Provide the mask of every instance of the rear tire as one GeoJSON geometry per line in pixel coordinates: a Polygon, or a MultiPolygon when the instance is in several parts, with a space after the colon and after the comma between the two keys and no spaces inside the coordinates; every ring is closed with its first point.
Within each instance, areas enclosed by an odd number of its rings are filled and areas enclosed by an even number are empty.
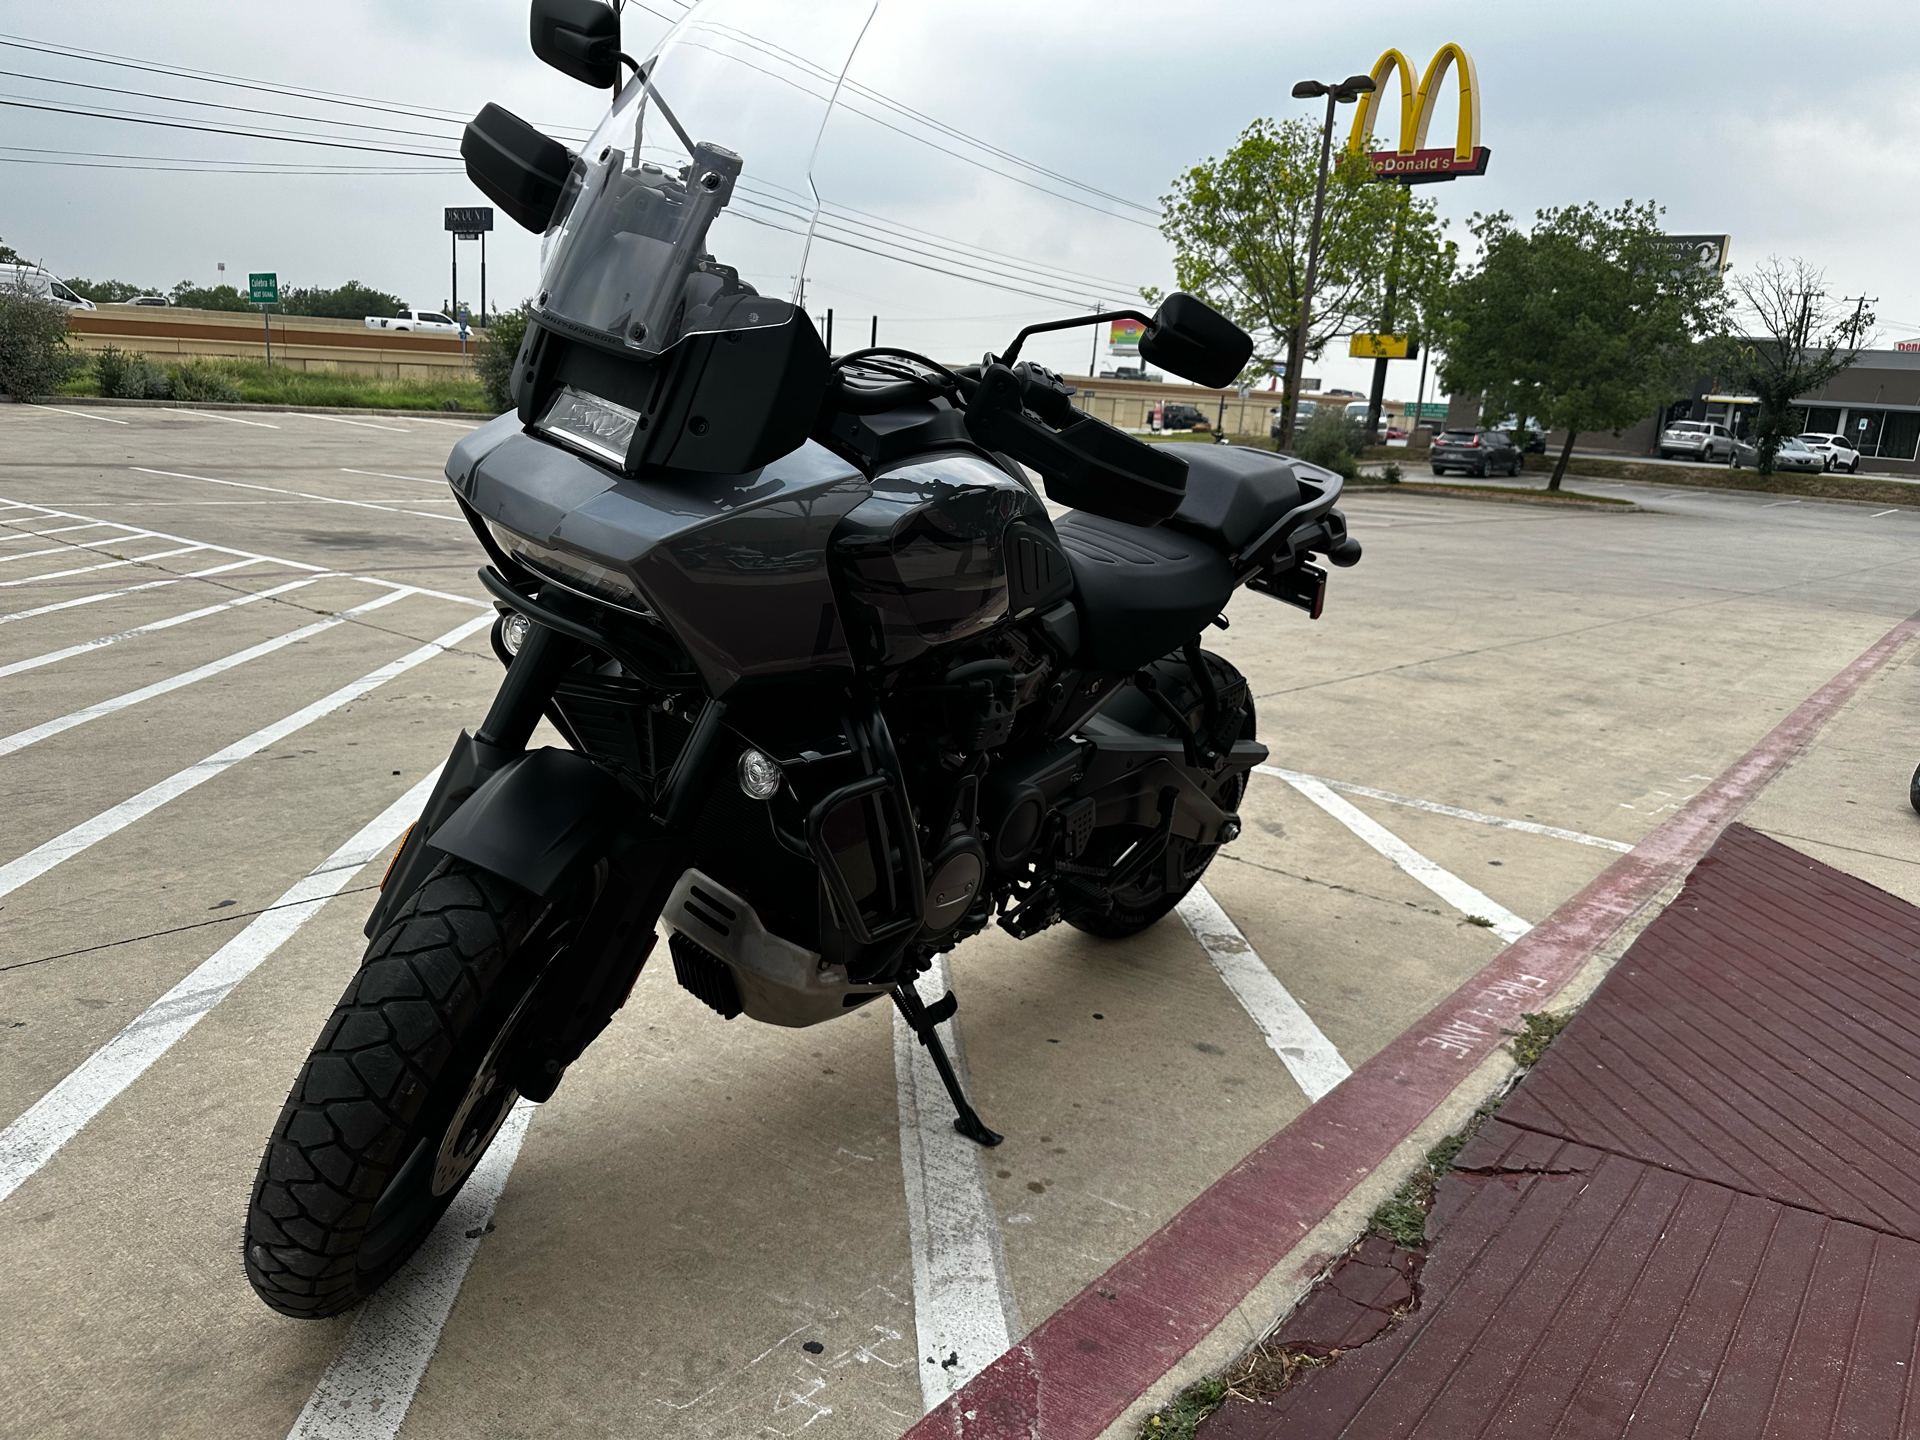
{"type": "Polygon", "coordinates": [[[370,1295],[412,1255],[453,1200],[519,1097],[496,1067],[513,1022],[540,971],[541,947],[526,944],[545,906],[537,897],[463,861],[444,860],[373,943],[311,1051],[273,1130],[254,1184],[245,1227],[244,1260],[248,1279],[267,1306],[298,1319],[336,1315],[370,1295]]]}
{"type": "MultiPolygon", "coordinates": [[[[1129,886],[1106,894],[1107,905],[1063,903],[1061,916],[1074,928],[1104,939],[1125,939],[1146,930],[1173,910],[1200,879],[1220,848],[1177,836],[1169,840],[1168,856],[1155,863],[1144,877],[1129,886]]],[[[1110,865],[1131,844],[1152,832],[1137,826],[1113,826],[1096,830],[1079,864],[1110,865]]],[[[1203,651],[1212,665],[1215,681],[1224,697],[1236,685],[1246,697],[1235,739],[1257,739],[1257,719],[1253,700],[1240,673],[1222,658],[1203,651]]],[[[1227,779],[1207,793],[1221,810],[1236,812],[1248,784],[1246,772],[1227,779]]],[[[1184,714],[1196,733],[1205,733],[1204,707],[1196,701],[1184,714]]]]}

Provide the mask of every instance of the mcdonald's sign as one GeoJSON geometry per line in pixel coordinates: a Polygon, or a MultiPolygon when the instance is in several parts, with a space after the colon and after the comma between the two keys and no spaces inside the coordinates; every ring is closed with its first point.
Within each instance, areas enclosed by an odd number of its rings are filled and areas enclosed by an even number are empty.
{"type": "Polygon", "coordinates": [[[1377,178],[1401,184],[1431,183],[1484,173],[1491,151],[1480,144],[1480,99],[1476,71],[1471,57],[1457,43],[1442,44],[1422,77],[1398,49],[1385,50],[1370,72],[1376,90],[1360,97],[1348,149],[1361,154],[1372,134],[1376,108],[1386,94],[1389,77],[1398,72],[1400,100],[1400,123],[1397,149],[1368,153],[1377,178]],[[1452,147],[1425,148],[1429,126],[1439,98],[1439,85],[1451,67],[1456,73],[1460,104],[1456,140],[1452,147]]]}

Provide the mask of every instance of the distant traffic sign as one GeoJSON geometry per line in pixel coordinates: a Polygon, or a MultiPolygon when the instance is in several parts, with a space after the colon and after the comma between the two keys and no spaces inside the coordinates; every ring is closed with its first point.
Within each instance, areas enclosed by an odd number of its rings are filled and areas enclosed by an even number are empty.
{"type": "Polygon", "coordinates": [[[490,207],[445,207],[444,230],[466,236],[477,235],[494,229],[494,210],[490,207]]]}
{"type": "Polygon", "coordinates": [[[249,296],[250,303],[259,304],[273,304],[279,301],[277,274],[273,272],[250,273],[249,278],[250,291],[249,296]]]}

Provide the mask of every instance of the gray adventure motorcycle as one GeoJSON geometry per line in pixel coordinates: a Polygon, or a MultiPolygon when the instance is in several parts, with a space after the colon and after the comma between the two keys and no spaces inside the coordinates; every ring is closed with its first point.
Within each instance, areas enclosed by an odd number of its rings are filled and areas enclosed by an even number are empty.
{"type": "Polygon", "coordinates": [[[246,1220],[245,1267],[265,1303],[293,1317],[333,1316],[376,1290],[426,1238],[520,1097],[542,1102],[625,1002],[663,930],[676,980],[721,1016],[807,1027],[889,999],[932,1054],[968,1138],[999,1144],[968,1101],[935,1031],[956,1000],[924,1001],[913,983],[942,954],[994,922],[1021,939],[1062,921],[1098,937],[1129,937],[1167,915],[1238,829],[1249,769],[1265,758],[1246,681],[1200,641],[1242,584],[1319,615],[1327,577],[1312,558],[1355,564],[1332,474],[1249,448],[1149,445],[1082,412],[1058,376],[1018,357],[1028,335],[1126,317],[1145,322],[1144,358],[1205,386],[1231,384],[1252,353],[1249,337],[1195,298],[1028,327],[1001,354],[959,369],[886,346],[831,357],[805,311],[743,279],[799,286],[819,216],[821,135],[872,7],[809,6],[785,49],[721,0],[697,6],[644,65],[620,54],[618,14],[599,0],[535,0],[532,47],[547,64],[615,94],[610,113],[578,155],[492,104],[469,125],[461,149],[478,188],[545,242],[540,286],[512,380],[517,407],[458,443],[445,472],[485,557],[504,683],[475,732],[461,734],[365,925],[372,944],[294,1084],[262,1159],[246,1220]],[[571,748],[527,748],[543,716],[571,748]]]}

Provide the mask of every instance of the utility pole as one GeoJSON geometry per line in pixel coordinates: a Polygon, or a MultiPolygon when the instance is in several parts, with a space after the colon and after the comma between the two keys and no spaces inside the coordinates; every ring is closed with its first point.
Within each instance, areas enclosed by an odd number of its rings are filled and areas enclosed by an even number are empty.
{"type": "Polygon", "coordinates": [[[1843,297],[1842,303],[1851,298],[1856,304],[1854,316],[1848,327],[1848,332],[1852,345],[1858,346],[1865,321],[1864,308],[1869,303],[1878,304],[1880,297],[1843,297]]]}
{"type": "MultiPolygon", "coordinates": [[[[1093,333],[1089,365],[1087,373],[1090,378],[1097,377],[1097,370],[1099,343],[1099,328],[1096,324],[1092,329],[1093,333]]],[[[1096,301],[1093,306],[1093,312],[1097,314],[1104,309],[1104,302],[1096,301]]]]}

